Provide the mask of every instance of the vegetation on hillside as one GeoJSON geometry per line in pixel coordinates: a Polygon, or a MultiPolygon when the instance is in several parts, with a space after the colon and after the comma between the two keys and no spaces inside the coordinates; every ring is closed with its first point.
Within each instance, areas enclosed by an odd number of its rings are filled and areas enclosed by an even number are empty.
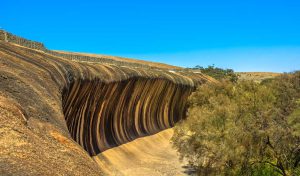
{"type": "Polygon", "coordinates": [[[193,68],[191,68],[189,69],[195,70],[199,70],[203,73],[212,77],[218,80],[224,80],[224,79],[228,80],[232,82],[237,82],[238,78],[238,76],[234,71],[233,69],[224,69],[216,67],[213,65],[206,68],[198,65],[193,68]]]}
{"type": "Polygon", "coordinates": [[[192,166],[196,169],[199,175],[255,175],[259,176],[268,175],[300,175],[300,72],[296,72],[291,74],[284,74],[274,79],[259,83],[251,81],[242,81],[236,82],[228,81],[228,79],[222,80],[218,83],[208,83],[199,87],[189,98],[189,107],[187,119],[177,124],[175,130],[172,140],[174,146],[179,152],[182,158],[187,159],[192,166]]]}

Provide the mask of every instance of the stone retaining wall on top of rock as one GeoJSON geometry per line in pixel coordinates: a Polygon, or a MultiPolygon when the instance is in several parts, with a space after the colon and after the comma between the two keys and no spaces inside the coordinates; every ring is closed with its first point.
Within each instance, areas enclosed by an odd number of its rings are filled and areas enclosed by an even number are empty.
{"type": "Polygon", "coordinates": [[[42,50],[42,51],[46,50],[46,49],[42,43],[34,41],[29,40],[15,35],[11,33],[7,32],[3,30],[0,30],[0,40],[7,41],[5,42],[10,42],[16,44],[33,49],[42,50]]]}

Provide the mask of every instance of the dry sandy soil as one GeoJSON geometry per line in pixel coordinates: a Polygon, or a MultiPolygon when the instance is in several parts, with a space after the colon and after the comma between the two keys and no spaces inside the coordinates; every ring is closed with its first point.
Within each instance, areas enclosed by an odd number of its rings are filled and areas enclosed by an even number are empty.
{"type": "Polygon", "coordinates": [[[184,162],[180,162],[178,153],[176,151],[172,146],[170,140],[173,134],[173,129],[168,129],[154,135],[141,138],[135,140],[129,143],[120,146],[115,148],[110,149],[92,158],[100,165],[100,166],[105,173],[109,175],[143,176],[147,175],[152,176],[161,176],[159,175],[169,176],[186,175],[185,172],[187,172],[185,165],[188,163],[184,162]]]}

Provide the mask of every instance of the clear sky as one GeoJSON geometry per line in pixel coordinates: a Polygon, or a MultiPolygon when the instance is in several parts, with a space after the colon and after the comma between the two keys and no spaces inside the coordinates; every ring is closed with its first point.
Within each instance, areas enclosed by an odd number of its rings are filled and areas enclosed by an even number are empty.
{"type": "Polygon", "coordinates": [[[95,53],[129,57],[155,61],[186,67],[198,65],[206,66],[212,64],[225,68],[232,68],[238,71],[270,71],[277,72],[292,71],[300,68],[300,0],[294,0],[157,0],[83,0],[79,1],[75,0],[70,1],[56,0],[2,0],[0,4],[0,27],[11,32],[33,40],[41,41],[50,49],[95,53]]]}

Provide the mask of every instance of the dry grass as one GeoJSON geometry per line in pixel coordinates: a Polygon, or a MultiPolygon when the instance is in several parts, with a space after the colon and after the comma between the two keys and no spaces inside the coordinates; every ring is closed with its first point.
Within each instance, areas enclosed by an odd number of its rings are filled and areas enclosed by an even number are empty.
{"type": "Polygon", "coordinates": [[[239,74],[239,79],[242,80],[251,80],[259,82],[263,81],[262,80],[274,78],[281,75],[281,73],[267,72],[237,72],[238,76],[239,74]]]}

